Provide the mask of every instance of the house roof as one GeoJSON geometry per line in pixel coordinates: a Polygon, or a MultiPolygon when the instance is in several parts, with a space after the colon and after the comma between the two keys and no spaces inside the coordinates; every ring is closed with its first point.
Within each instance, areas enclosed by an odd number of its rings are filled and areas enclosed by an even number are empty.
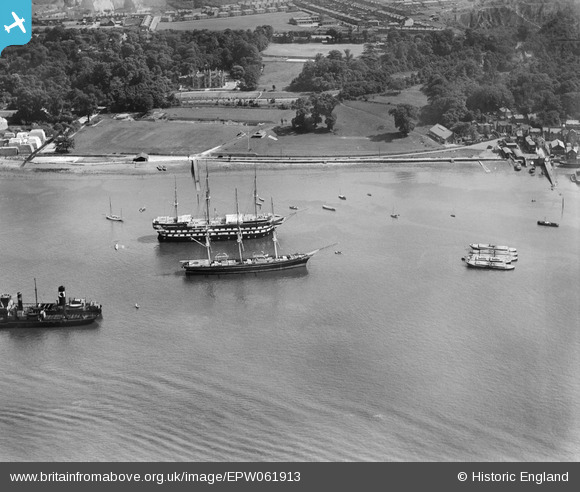
{"type": "Polygon", "coordinates": [[[429,131],[438,137],[443,139],[446,140],[452,136],[453,132],[442,125],[438,124],[435,124],[429,131]]]}

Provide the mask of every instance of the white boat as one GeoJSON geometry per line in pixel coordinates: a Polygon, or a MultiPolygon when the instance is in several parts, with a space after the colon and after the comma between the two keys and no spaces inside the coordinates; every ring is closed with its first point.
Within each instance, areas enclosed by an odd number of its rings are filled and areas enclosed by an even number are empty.
{"type": "Polygon", "coordinates": [[[497,257],[501,258],[505,260],[508,259],[511,261],[517,261],[518,257],[518,252],[513,252],[502,250],[488,250],[484,249],[478,250],[470,249],[466,257],[472,256],[493,257],[497,257]]]}
{"type": "Polygon", "coordinates": [[[485,259],[467,259],[466,262],[467,266],[473,268],[487,269],[506,270],[514,270],[515,266],[505,262],[492,261],[485,259]]]}
{"type": "Polygon", "coordinates": [[[122,222],[123,221],[122,214],[122,209],[120,215],[113,214],[111,200],[109,197],[110,207],[110,213],[107,215],[106,216],[107,219],[113,221],[118,221],[122,222]]]}
{"type": "Polygon", "coordinates": [[[470,254],[465,257],[465,260],[477,260],[488,261],[498,263],[505,263],[509,264],[513,261],[517,261],[517,257],[515,258],[508,255],[502,256],[495,256],[491,254],[470,254]]]}
{"type": "Polygon", "coordinates": [[[322,208],[326,210],[335,211],[336,211],[336,208],[331,206],[326,205],[322,205],[322,208]]]}
{"type": "Polygon", "coordinates": [[[474,250],[489,250],[500,251],[504,251],[512,253],[516,253],[518,249],[511,247],[502,245],[498,245],[485,243],[470,243],[470,248],[474,250]]]}

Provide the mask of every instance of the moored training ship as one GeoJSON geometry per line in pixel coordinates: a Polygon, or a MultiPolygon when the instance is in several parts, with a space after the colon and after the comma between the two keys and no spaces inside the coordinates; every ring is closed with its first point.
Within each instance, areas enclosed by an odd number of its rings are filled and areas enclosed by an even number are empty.
{"type": "MultiPolygon", "coordinates": [[[[236,239],[240,231],[244,239],[251,239],[263,237],[273,232],[275,227],[282,224],[286,217],[276,214],[258,212],[259,201],[256,185],[256,175],[254,179],[254,213],[241,214],[239,213],[210,217],[210,204],[209,179],[206,171],[206,212],[204,217],[194,217],[190,214],[184,215],[178,215],[177,187],[175,185],[174,216],[162,216],[154,219],[152,225],[158,235],[158,241],[181,241],[204,240],[208,233],[212,241],[236,239]]],[[[193,174],[193,161],[192,163],[192,176],[193,174]]]]}
{"type": "MultiPolygon", "coordinates": [[[[273,255],[263,253],[255,254],[248,258],[243,258],[243,240],[241,226],[237,233],[237,238],[239,258],[231,258],[225,253],[219,254],[212,258],[211,251],[211,238],[208,231],[204,243],[194,240],[206,248],[208,258],[200,258],[180,261],[182,267],[187,275],[216,275],[253,273],[286,270],[305,267],[308,260],[322,248],[306,253],[297,253],[282,255],[278,253],[278,243],[275,226],[272,233],[272,238],[275,254],[273,255]]],[[[236,204],[237,202],[237,190],[236,192],[236,204]]]]}
{"type": "Polygon", "coordinates": [[[0,294],[0,328],[38,328],[69,327],[91,324],[102,316],[102,305],[89,301],[84,298],[71,298],[67,301],[64,285],[58,288],[58,300],[53,303],[39,303],[37,299],[35,303],[23,303],[22,294],[18,291],[15,303],[12,294],[0,294]]]}

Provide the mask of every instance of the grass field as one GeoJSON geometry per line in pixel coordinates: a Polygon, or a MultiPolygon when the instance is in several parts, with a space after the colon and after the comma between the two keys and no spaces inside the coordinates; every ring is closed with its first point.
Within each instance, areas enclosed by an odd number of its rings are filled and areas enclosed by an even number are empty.
{"type": "Polygon", "coordinates": [[[343,53],[345,49],[350,49],[351,53],[356,57],[363,53],[364,48],[364,44],[327,44],[319,43],[297,44],[288,44],[270,43],[268,47],[262,53],[263,57],[314,58],[317,53],[321,53],[326,56],[331,50],[337,50],[343,53]]]}
{"type": "Polygon", "coordinates": [[[240,125],[234,125],[166,121],[156,122],[134,121],[130,122],[105,119],[94,127],[85,127],[75,135],[75,143],[74,154],[87,155],[120,154],[130,154],[142,152],[155,154],[182,155],[199,152],[215,147],[235,138],[240,131],[240,125]]]}
{"type": "Polygon", "coordinates": [[[244,123],[256,124],[260,122],[268,124],[278,124],[281,118],[289,119],[295,115],[295,112],[291,110],[267,109],[263,109],[228,107],[205,107],[185,108],[181,107],[164,109],[163,111],[170,120],[204,120],[208,121],[215,120],[222,121],[220,120],[244,123]]]}
{"type": "Polygon", "coordinates": [[[296,26],[289,23],[289,20],[297,15],[297,12],[290,13],[278,13],[254,15],[250,15],[234,17],[188,21],[172,22],[160,22],[156,30],[172,29],[173,30],[199,30],[222,31],[227,29],[236,30],[254,30],[257,26],[269,25],[273,27],[274,31],[281,32],[296,30],[296,26]]]}
{"type": "Polygon", "coordinates": [[[84,128],[75,137],[74,153],[80,155],[131,154],[141,152],[164,155],[184,155],[201,152],[219,146],[225,152],[247,152],[249,142],[250,151],[258,154],[279,156],[388,154],[394,154],[437,149],[442,147],[426,136],[429,127],[418,127],[407,137],[401,138],[388,111],[394,105],[401,102],[408,102],[420,107],[425,101],[424,95],[416,88],[411,88],[396,96],[377,96],[369,101],[348,101],[336,107],[337,122],[333,132],[327,132],[324,126],[312,134],[295,134],[291,128],[291,120],[295,115],[294,111],[288,110],[214,106],[187,108],[182,107],[163,110],[170,121],[147,122],[143,121],[127,122],[106,118],[96,126],[84,128]],[[248,139],[239,133],[249,130],[253,133],[258,128],[257,123],[274,138],[248,139]],[[213,119],[224,123],[210,123],[213,119]]]}
{"type": "MultiPolygon", "coordinates": [[[[407,137],[401,139],[392,116],[388,115],[388,105],[356,101],[339,105],[335,110],[337,121],[334,132],[330,133],[323,127],[315,133],[305,134],[296,134],[291,131],[290,119],[283,127],[277,126],[272,133],[277,135],[277,140],[267,138],[250,140],[250,150],[259,154],[280,156],[353,155],[369,154],[406,153],[425,150],[438,149],[442,147],[426,136],[428,127],[419,127],[407,137]]],[[[222,150],[236,153],[247,151],[245,141],[234,141],[225,146],[222,150]]]]}
{"type": "Polygon", "coordinates": [[[376,102],[390,105],[405,104],[410,104],[416,107],[420,108],[426,105],[428,101],[426,95],[420,90],[421,86],[419,85],[404,90],[399,95],[393,96],[386,96],[382,95],[372,96],[369,100],[376,102]]]}
{"type": "Polygon", "coordinates": [[[298,76],[301,72],[303,67],[303,63],[279,61],[271,61],[266,57],[263,58],[264,70],[260,78],[259,86],[270,90],[274,85],[277,90],[285,90],[292,80],[298,76]]]}

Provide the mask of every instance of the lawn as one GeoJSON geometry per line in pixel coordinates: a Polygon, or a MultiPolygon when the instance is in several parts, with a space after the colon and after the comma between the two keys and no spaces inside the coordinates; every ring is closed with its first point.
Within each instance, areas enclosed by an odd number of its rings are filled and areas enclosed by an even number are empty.
{"type": "Polygon", "coordinates": [[[240,130],[239,125],[165,121],[154,122],[138,121],[118,121],[111,119],[105,119],[93,127],[85,127],[74,136],[75,143],[74,154],[84,155],[129,154],[144,152],[153,154],[184,155],[203,151],[220,145],[236,137],[240,130]]]}
{"type": "Polygon", "coordinates": [[[428,104],[427,96],[420,90],[422,86],[418,85],[406,89],[398,95],[387,96],[381,95],[371,96],[368,100],[389,105],[406,104],[410,104],[416,107],[420,108],[428,104]]]}
{"type": "MultiPolygon", "coordinates": [[[[407,137],[402,138],[394,124],[393,116],[388,115],[388,105],[356,101],[343,104],[336,107],[337,122],[333,133],[328,132],[324,126],[314,133],[304,134],[295,134],[291,128],[291,116],[283,126],[278,125],[272,129],[271,134],[277,138],[250,139],[250,151],[258,154],[280,156],[287,155],[292,156],[339,155],[388,154],[404,153],[442,148],[426,136],[427,128],[419,127],[407,137]]],[[[234,141],[223,147],[223,151],[237,153],[247,151],[247,141],[234,141]]]]}
{"type": "Polygon", "coordinates": [[[254,30],[257,26],[270,25],[277,32],[297,30],[297,26],[290,24],[289,20],[297,15],[297,12],[287,13],[277,13],[253,15],[247,15],[235,17],[196,20],[190,21],[168,22],[160,22],[156,30],[165,30],[169,29],[176,30],[199,30],[222,31],[227,29],[234,30],[254,30]]]}
{"type": "Polygon", "coordinates": [[[301,72],[303,67],[303,63],[290,62],[282,61],[272,60],[267,57],[263,57],[264,69],[259,81],[260,87],[267,88],[268,90],[272,89],[272,86],[275,86],[277,90],[285,90],[292,80],[298,76],[301,72]]]}
{"type": "Polygon", "coordinates": [[[319,53],[326,55],[333,50],[337,50],[344,53],[344,50],[349,49],[355,58],[364,52],[364,44],[333,44],[319,43],[297,44],[288,44],[270,43],[268,47],[261,53],[265,57],[305,58],[314,58],[319,53]]]}
{"type": "Polygon", "coordinates": [[[286,155],[299,156],[334,155],[391,154],[437,149],[442,148],[427,136],[428,127],[418,127],[407,137],[401,137],[388,110],[399,102],[408,101],[418,104],[424,100],[424,96],[414,88],[410,88],[397,97],[378,96],[370,101],[348,101],[336,107],[337,122],[333,132],[328,132],[323,125],[318,131],[308,134],[297,134],[292,131],[291,120],[296,114],[291,110],[228,107],[216,106],[186,108],[182,107],[163,110],[169,119],[155,122],[143,121],[126,122],[106,118],[94,127],[83,128],[75,137],[75,154],[87,155],[148,153],[166,155],[185,155],[204,151],[219,146],[225,152],[241,153],[249,150],[258,154],[280,156],[286,155]],[[239,133],[249,130],[253,133],[258,128],[257,123],[263,123],[262,127],[271,137],[247,139],[239,133]],[[250,129],[242,123],[250,123],[250,129]],[[217,120],[223,123],[211,123],[217,120]]]}
{"type": "Polygon", "coordinates": [[[294,111],[290,110],[247,108],[210,106],[208,107],[202,107],[186,108],[184,107],[170,108],[162,110],[170,120],[184,120],[221,121],[228,121],[253,124],[261,123],[272,124],[279,123],[281,118],[290,118],[294,116],[294,111]]]}

